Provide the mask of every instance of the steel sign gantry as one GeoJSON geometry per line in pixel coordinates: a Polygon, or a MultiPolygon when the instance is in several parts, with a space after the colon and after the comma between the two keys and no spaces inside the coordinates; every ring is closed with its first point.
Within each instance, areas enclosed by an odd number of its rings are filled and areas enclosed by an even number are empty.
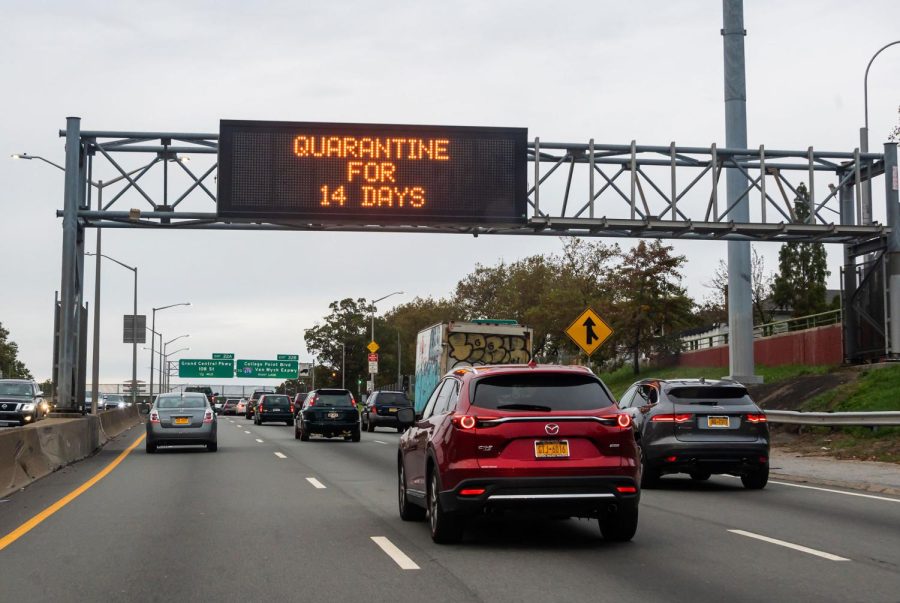
{"type": "Polygon", "coordinates": [[[893,174],[897,153],[896,144],[884,145],[884,153],[783,149],[681,146],[677,145],[606,144],[594,142],[546,142],[536,138],[528,145],[527,158],[533,167],[527,193],[527,215],[518,223],[485,225],[469,223],[415,224],[345,223],[321,220],[223,219],[215,211],[216,196],[210,183],[216,171],[217,134],[154,132],[80,131],[80,118],[69,118],[61,135],[66,137],[66,169],[63,222],[61,335],[57,378],[62,403],[74,406],[72,383],[77,337],[76,308],[80,307],[83,283],[84,233],[85,228],[323,231],[346,232],[441,233],[489,235],[616,237],[763,242],[815,241],[846,244],[853,250],[900,252],[897,225],[900,220],[893,174]],[[860,224],[859,189],[867,179],[885,177],[886,224],[860,224]],[[100,210],[91,210],[88,177],[102,168],[123,177],[100,210]],[[792,209],[797,187],[788,176],[799,177],[809,183],[811,218],[806,224],[798,221],[792,209]],[[742,173],[748,184],[730,201],[719,191],[721,171],[730,169],[742,173]],[[173,194],[174,180],[169,174],[169,164],[177,165],[188,183],[173,194]],[[162,171],[161,192],[151,194],[143,181],[162,171]],[[732,210],[742,200],[749,206],[749,221],[736,220],[732,210]],[[198,163],[208,160],[196,174],[183,159],[193,156],[198,163]],[[123,157],[142,162],[138,168],[122,166],[123,157]],[[828,178],[830,186],[816,186],[828,178]]]}

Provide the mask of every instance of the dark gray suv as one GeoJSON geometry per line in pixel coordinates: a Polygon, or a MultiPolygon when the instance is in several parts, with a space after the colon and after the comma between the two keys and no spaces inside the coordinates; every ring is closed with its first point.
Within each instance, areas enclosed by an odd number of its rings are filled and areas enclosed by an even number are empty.
{"type": "Polygon", "coordinates": [[[648,379],[633,384],[622,397],[619,403],[620,408],[632,416],[637,441],[641,449],[642,471],[642,487],[651,488],[657,484],[660,477],[666,474],[687,473],[695,480],[706,480],[713,474],[728,474],[739,476],[747,489],[764,488],[768,480],[770,441],[766,415],[750,398],[744,386],[728,380],[658,380],[648,379]]]}
{"type": "Polygon", "coordinates": [[[0,426],[11,425],[27,425],[43,418],[50,412],[49,402],[45,400],[38,384],[34,380],[20,379],[2,379],[0,383],[0,426]]]}

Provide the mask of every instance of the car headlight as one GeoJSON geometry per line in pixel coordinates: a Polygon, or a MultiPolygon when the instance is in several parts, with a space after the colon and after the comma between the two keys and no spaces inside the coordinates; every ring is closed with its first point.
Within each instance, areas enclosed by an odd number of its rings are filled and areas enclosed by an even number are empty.
{"type": "Polygon", "coordinates": [[[24,403],[22,407],[22,411],[29,412],[34,410],[35,406],[33,403],[24,403]]]}

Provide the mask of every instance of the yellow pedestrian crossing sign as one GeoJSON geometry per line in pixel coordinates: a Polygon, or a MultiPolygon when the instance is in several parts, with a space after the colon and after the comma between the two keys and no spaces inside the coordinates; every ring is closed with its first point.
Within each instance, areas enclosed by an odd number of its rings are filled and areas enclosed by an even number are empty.
{"type": "Polygon", "coordinates": [[[367,346],[368,351],[373,354],[377,352],[380,347],[373,339],[367,346]]]}
{"type": "Polygon", "coordinates": [[[588,308],[564,331],[588,356],[592,355],[600,345],[604,342],[612,335],[613,331],[593,309],[588,308]]]}

